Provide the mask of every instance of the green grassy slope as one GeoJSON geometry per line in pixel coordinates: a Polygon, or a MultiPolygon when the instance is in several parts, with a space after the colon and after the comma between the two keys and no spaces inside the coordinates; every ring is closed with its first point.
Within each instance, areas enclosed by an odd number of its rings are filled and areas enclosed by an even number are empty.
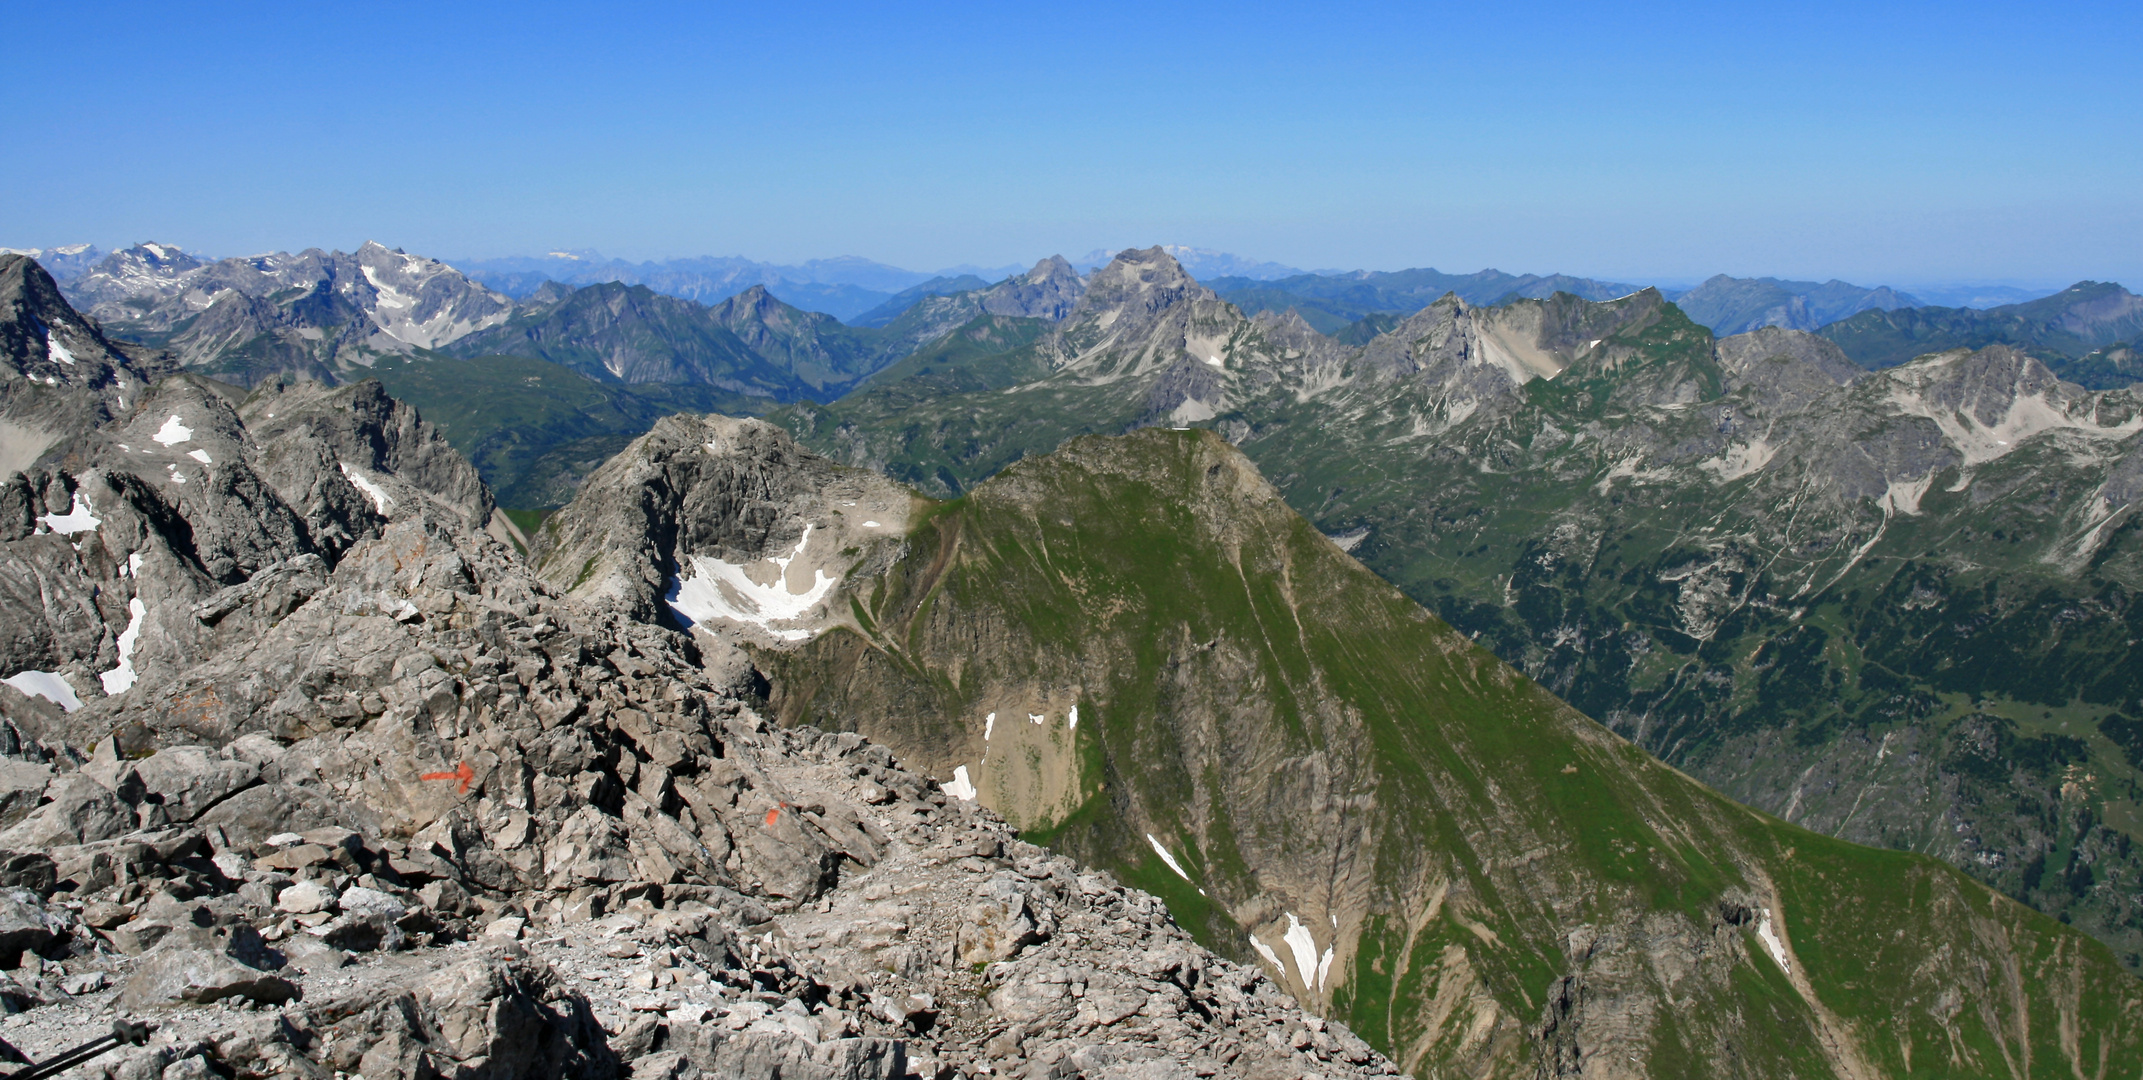
{"type": "Polygon", "coordinates": [[[1024,828],[1157,890],[1208,945],[1247,958],[1252,935],[1283,958],[1280,975],[1421,1075],[1877,1076],[2122,1075],[2138,1060],[2143,991],[2098,943],[1920,856],[1850,846],[1755,813],[1704,788],[1578,714],[1337,550],[1211,432],[1146,431],[1121,439],[1084,439],[1020,464],[928,514],[884,577],[850,581],[856,623],[794,652],[763,654],[784,717],[863,730],[940,775],[965,765],[986,798],[1024,828]],[[1299,968],[1282,936],[1294,925],[1334,956],[1327,980],[1299,968]],[[1167,846],[1190,880],[1165,867],[1152,843],[1167,846]],[[1762,937],[1766,928],[1788,953],[1782,966],[1762,937]]]}

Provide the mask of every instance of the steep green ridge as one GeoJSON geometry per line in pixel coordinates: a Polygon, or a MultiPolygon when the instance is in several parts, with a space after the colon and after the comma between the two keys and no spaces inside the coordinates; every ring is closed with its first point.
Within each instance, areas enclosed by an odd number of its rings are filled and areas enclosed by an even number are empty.
{"type": "Polygon", "coordinates": [[[2125,725],[2143,713],[2143,609],[2137,507],[2143,504],[2143,405],[2129,392],[2089,395],[2007,348],[1932,356],[1870,377],[1819,337],[1774,329],[1718,341],[1652,292],[1597,305],[1566,296],[1484,310],[1446,299],[1355,350],[1276,317],[1212,314],[1193,286],[1176,284],[1173,301],[1085,309],[1035,344],[915,382],[887,375],[839,404],[771,413],[808,445],[943,496],[1075,435],[1187,422],[1220,430],[1255,460],[1294,506],[1382,575],[1577,706],[1723,792],[1801,824],[1855,841],[1934,855],[2107,941],[2130,967],[2143,967],[2143,752],[2123,752],[2125,725]],[[1143,327],[1088,350],[1077,342],[1109,319],[1143,327]]]}
{"type": "Polygon", "coordinates": [[[2011,345],[2048,361],[2079,357],[2097,348],[2143,336],[2143,300],[2115,283],[2083,281],[2049,297],[1982,310],[1969,308],[1916,307],[1887,311],[1865,311],[1817,331],[1836,343],[1855,361],[1873,369],[1893,366],[1923,355],[1958,348],[1980,348],[1993,344],[2011,345]]]}
{"type": "Polygon", "coordinates": [[[784,717],[863,731],[944,777],[960,767],[987,801],[1024,828],[1159,892],[1209,946],[1250,958],[1254,941],[1273,951],[1267,965],[1306,999],[1322,1003],[1419,1075],[1866,1076],[2092,1075],[2137,1055],[2143,991],[2096,941],[1983,889],[1935,859],[1850,846],[1753,812],[1703,788],[1572,710],[1346,556],[1293,511],[1242,456],[1210,432],[1143,431],[1121,439],[1076,439],[1051,456],[1028,459],[912,521],[898,561],[847,581],[853,621],[798,648],[760,652],[784,717]],[[1305,966],[1285,937],[1307,934],[1305,966]]]}
{"type": "Polygon", "coordinates": [[[703,385],[599,382],[565,366],[525,357],[495,356],[455,359],[424,355],[381,360],[371,370],[393,396],[413,404],[478,470],[504,507],[532,510],[564,505],[583,476],[649,429],[658,418],[674,413],[718,411],[744,415],[763,411],[774,403],[703,385]]]}

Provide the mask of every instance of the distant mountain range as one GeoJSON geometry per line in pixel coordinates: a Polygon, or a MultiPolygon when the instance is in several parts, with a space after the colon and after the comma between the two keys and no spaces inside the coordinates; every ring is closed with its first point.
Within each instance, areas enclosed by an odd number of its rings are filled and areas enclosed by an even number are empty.
{"type": "MultiPolygon", "coordinates": [[[[66,296],[114,337],[161,363],[244,386],[303,377],[339,383],[373,374],[425,410],[513,506],[557,506],[587,472],[662,415],[680,410],[759,414],[789,402],[831,402],[868,383],[939,394],[1014,377],[974,358],[1007,354],[1068,315],[1088,288],[1074,261],[1056,257],[990,285],[979,273],[920,276],[862,259],[823,260],[782,269],[835,289],[914,282],[846,321],[784,300],[778,288],[755,282],[708,302],[669,294],[663,288],[721,290],[670,265],[652,284],[606,280],[576,287],[548,275],[576,267],[587,277],[628,265],[581,252],[520,261],[543,281],[516,299],[445,263],[368,243],[352,253],[313,251],[210,260],[159,242],[106,253],[82,244],[47,253],[76,272],[60,282],[66,296]],[[437,364],[460,364],[450,379],[437,364]]],[[[1915,298],[1888,288],[1720,276],[1676,297],[1693,321],[1729,332],[1768,325],[1807,328],[1847,313],[1852,317],[1820,329],[1863,366],[1881,367],[1926,351],[2004,343],[2026,349],[2064,377],[2095,390],[2137,381],[2135,299],[2116,285],[2084,284],[2053,297],[1991,310],[1896,307],[1915,298]]],[[[1328,346],[1361,347],[1449,293],[1476,307],[1557,294],[1598,302],[1635,293],[1637,285],[1560,275],[1418,270],[1220,277],[1211,285],[1245,315],[1293,316],[1328,346]]],[[[745,260],[698,260],[734,284],[768,268],[745,260]]],[[[1287,268],[1194,251],[1194,257],[1256,272],[1287,268]]]]}
{"type": "Polygon", "coordinates": [[[712,305],[757,285],[791,305],[845,319],[859,316],[934,280],[975,280],[977,288],[1021,271],[1017,266],[994,268],[961,267],[935,275],[906,270],[854,256],[812,260],[796,265],[769,264],[739,257],[703,257],[636,263],[604,258],[592,251],[570,251],[536,256],[454,261],[472,279],[515,298],[528,297],[547,280],[569,285],[612,283],[645,285],[655,292],[712,305]]]}
{"type": "Polygon", "coordinates": [[[106,257],[107,253],[93,244],[83,243],[42,249],[34,248],[0,248],[0,255],[14,254],[27,256],[38,261],[48,274],[59,281],[66,281],[78,276],[106,257]]]}
{"type": "Polygon", "coordinates": [[[1871,369],[1899,365],[1925,353],[1998,344],[2014,346],[2057,366],[2107,346],[2143,339],[2143,299],[2115,283],[2082,281],[2060,292],[2034,300],[1982,310],[1968,308],[1916,307],[1885,311],[1866,311],[1822,329],[1821,335],[1837,343],[1851,359],[1871,369]]]}
{"type": "Polygon", "coordinates": [[[1823,283],[1765,278],[1739,279],[1722,274],[1712,277],[1690,291],[1670,296],[1689,318],[1721,335],[1745,333],[1768,326],[1811,331],[1868,310],[1891,310],[1922,305],[1917,297],[1886,287],[1862,287],[1834,279],[1823,283]]]}

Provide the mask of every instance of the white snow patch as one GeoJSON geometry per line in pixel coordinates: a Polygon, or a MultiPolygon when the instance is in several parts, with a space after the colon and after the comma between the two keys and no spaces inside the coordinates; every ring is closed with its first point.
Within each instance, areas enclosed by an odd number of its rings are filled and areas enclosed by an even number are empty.
{"type": "Polygon", "coordinates": [[[877,528],[881,527],[880,523],[874,520],[868,520],[863,523],[863,527],[872,528],[877,528]]]}
{"type": "Polygon", "coordinates": [[[1030,722],[1039,725],[1045,723],[1045,715],[1039,714],[1027,714],[1030,722]]]}
{"type": "Polygon", "coordinates": [[[1784,945],[1774,932],[1772,922],[1772,915],[1768,909],[1764,909],[1757,931],[1757,935],[1773,958],[1783,971],[1790,972],[1791,968],[1784,945]]]}
{"type": "Polygon", "coordinates": [[[969,801],[974,801],[978,793],[969,777],[966,765],[955,767],[953,780],[940,785],[943,792],[954,797],[969,801]]]}
{"type": "Polygon", "coordinates": [[[1368,536],[1370,531],[1368,527],[1364,526],[1348,533],[1331,535],[1327,536],[1341,551],[1351,553],[1368,536]]]}
{"type": "Polygon", "coordinates": [[[1760,439],[1749,443],[1730,446],[1721,457],[1700,462],[1699,467],[1716,474],[1721,481],[1731,481],[1761,470],[1776,456],[1778,448],[1760,439]]]}
{"type": "Polygon", "coordinates": [[[1149,832],[1146,836],[1153,848],[1163,861],[1186,882],[1190,880],[1187,873],[1179,863],[1158,839],[1149,832]]]}
{"type": "Polygon", "coordinates": [[[187,456],[203,464],[212,464],[212,459],[210,455],[206,450],[198,449],[188,452],[187,456]]]}
{"type": "Polygon", "coordinates": [[[788,566],[805,551],[813,526],[807,525],[797,546],[786,556],[769,558],[777,570],[773,582],[763,586],[749,579],[742,566],[709,556],[691,556],[692,578],[674,578],[666,603],[690,624],[720,617],[757,626],[784,640],[801,641],[813,635],[809,629],[775,629],[771,623],[798,620],[820,602],[837,582],[821,569],[814,569],[814,584],[803,593],[792,592],[788,583],[788,566]]]}
{"type": "Polygon", "coordinates": [[[1217,368],[1224,367],[1223,359],[1218,356],[1210,356],[1205,359],[1206,363],[1217,368]]]}
{"type": "Polygon", "coordinates": [[[53,359],[67,366],[75,366],[76,358],[57,340],[48,327],[46,334],[48,350],[48,355],[53,359]]]}
{"type": "Polygon", "coordinates": [[[1203,401],[1196,398],[1187,398],[1170,412],[1169,418],[1178,424],[1190,424],[1212,419],[1218,414],[1214,407],[1203,401]]]}
{"type": "Polygon", "coordinates": [[[129,555],[120,572],[122,577],[131,577],[139,580],[140,571],[144,557],[141,553],[137,552],[129,555]]]}
{"type": "Polygon", "coordinates": [[[986,743],[992,737],[996,713],[992,712],[986,715],[985,738],[986,743]]]}
{"type": "Polygon", "coordinates": [[[114,696],[127,690],[135,683],[136,675],[132,661],[132,654],[139,642],[141,626],[146,614],[146,604],[137,596],[129,601],[130,622],[118,639],[119,664],[112,670],[101,674],[100,678],[107,696],[114,696]]]}
{"type": "Polygon", "coordinates": [[[340,463],[340,468],[344,475],[370,499],[377,511],[383,516],[391,515],[395,502],[380,485],[354,470],[346,463],[340,463]]]}
{"type": "Polygon", "coordinates": [[[72,712],[80,708],[82,703],[70,684],[60,674],[35,670],[26,670],[0,680],[27,696],[42,697],[62,707],[63,711],[72,712]]]}
{"type": "Polygon", "coordinates": [[[1269,963],[1284,976],[1286,969],[1280,958],[1275,951],[1251,934],[1249,940],[1255,950],[1269,963]]]}
{"type": "Polygon", "coordinates": [[[1078,722],[1078,707],[1075,705],[1070,708],[1067,719],[1068,730],[1075,730],[1078,722]]]}
{"type": "Polygon", "coordinates": [[[1290,927],[1283,939],[1290,949],[1296,962],[1297,971],[1305,987],[1314,988],[1314,977],[1317,965],[1317,953],[1313,937],[1306,925],[1302,924],[1292,912],[1286,912],[1290,927]]]}
{"type": "Polygon", "coordinates": [[[178,470],[178,466],[173,464],[167,466],[170,472],[169,480],[174,484],[183,485],[186,483],[186,479],[178,470]]]}
{"type": "Polygon", "coordinates": [[[84,493],[77,491],[73,496],[70,512],[63,514],[47,514],[37,518],[38,522],[57,534],[70,536],[77,533],[95,530],[102,522],[93,515],[91,505],[84,493]]]}
{"type": "Polygon", "coordinates": [[[1320,990],[1324,988],[1329,975],[1329,970],[1334,957],[1334,950],[1333,946],[1328,946],[1323,953],[1316,968],[1316,987],[1320,990]]]}
{"type": "Polygon", "coordinates": [[[192,429],[184,424],[181,417],[174,414],[168,418],[158,431],[151,436],[155,441],[167,447],[189,441],[193,433],[192,429]]]}

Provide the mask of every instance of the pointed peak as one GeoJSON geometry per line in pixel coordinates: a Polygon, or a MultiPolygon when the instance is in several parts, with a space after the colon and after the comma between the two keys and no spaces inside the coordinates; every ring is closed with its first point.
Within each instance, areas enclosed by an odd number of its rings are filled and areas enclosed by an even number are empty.
{"type": "Polygon", "coordinates": [[[763,283],[752,285],[735,296],[732,301],[737,309],[750,311],[756,314],[763,314],[779,310],[787,306],[779,298],[774,296],[763,283]]]}
{"type": "Polygon", "coordinates": [[[764,284],[752,285],[718,303],[713,310],[719,313],[718,317],[726,321],[745,319],[762,321],[780,317],[791,307],[771,293],[764,284]]]}
{"type": "Polygon", "coordinates": [[[1129,290],[1136,291],[1168,290],[1173,291],[1195,291],[1213,295],[1193,278],[1175,257],[1159,245],[1145,249],[1126,249],[1120,252],[1106,265],[1094,271],[1088,280],[1089,296],[1129,290]]]}
{"type": "Polygon", "coordinates": [[[1286,347],[1301,351],[1307,351],[1330,340],[1304,319],[1297,308],[1291,306],[1283,311],[1263,310],[1252,316],[1250,321],[1266,333],[1269,339],[1286,347]]]}

